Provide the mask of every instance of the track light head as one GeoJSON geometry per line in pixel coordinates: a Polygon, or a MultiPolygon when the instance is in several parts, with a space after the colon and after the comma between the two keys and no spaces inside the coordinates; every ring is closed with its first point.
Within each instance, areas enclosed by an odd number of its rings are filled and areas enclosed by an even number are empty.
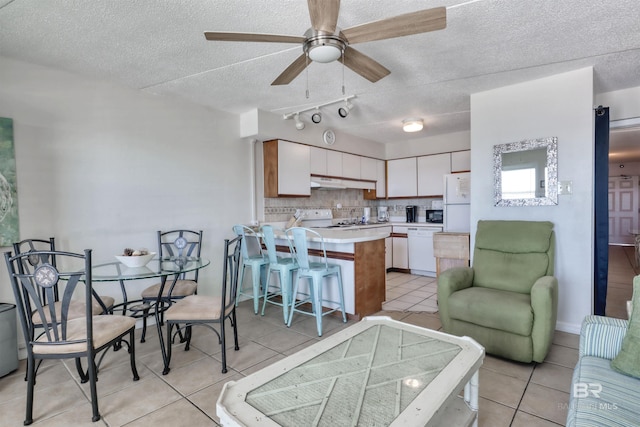
{"type": "Polygon", "coordinates": [[[321,112],[317,111],[311,117],[312,122],[316,124],[318,124],[321,122],[322,118],[321,112]]]}
{"type": "Polygon", "coordinates": [[[294,116],[296,130],[302,130],[305,128],[305,124],[300,118],[298,113],[297,112],[294,116]]]}
{"type": "Polygon", "coordinates": [[[338,109],[338,113],[340,117],[345,118],[347,117],[350,111],[353,107],[353,103],[352,105],[348,100],[345,100],[345,106],[338,109]]]}

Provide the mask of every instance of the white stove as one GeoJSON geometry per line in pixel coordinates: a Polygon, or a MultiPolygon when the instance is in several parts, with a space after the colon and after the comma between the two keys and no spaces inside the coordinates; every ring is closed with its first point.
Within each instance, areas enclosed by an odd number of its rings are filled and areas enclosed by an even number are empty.
{"type": "Polygon", "coordinates": [[[333,217],[331,209],[310,209],[308,210],[302,209],[297,212],[301,221],[301,225],[308,228],[325,228],[333,226],[333,217]]]}

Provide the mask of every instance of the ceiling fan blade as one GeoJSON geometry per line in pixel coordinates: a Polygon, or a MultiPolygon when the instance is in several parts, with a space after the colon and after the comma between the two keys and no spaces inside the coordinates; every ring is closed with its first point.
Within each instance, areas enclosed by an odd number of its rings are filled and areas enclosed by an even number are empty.
{"type": "Polygon", "coordinates": [[[312,28],[318,31],[325,31],[329,33],[335,33],[340,5],[340,0],[308,0],[308,5],[311,21],[312,28]]]}
{"type": "Polygon", "coordinates": [[[357,26],[342,30],[342,34],[347,38],[349,44],[359,43],[405,36],[443,29],[446,27],[446,7],[439,7],[430,9],[409,13],[357,26]]]}
{"type": "Polygon", "coordinates": [[[308,65],[307,60],[307,56],[303,53],[280,74],[270,85],[284,85],[288,84],[296,78],[308,65]]]}
{"type": "MultiPolygon", "coordinates": [[[[344,53],[344,65],[363,77],[372,82],[376,82],[391,73],[390,71],[374,60],[360,52],[350,47],[347,47],[344,53]]],[[[343,58],[338,58],[341,63],[343,58]]]]}
{"type": "Polygon", "coordinates": [[[210,41],[226,41],[249,42],[264,42],[287,43],[302,43],[305,41],[305,37],[282,35],[249,33],[227,32],[205,32],[204,34],[206,39],[210,41]]]}

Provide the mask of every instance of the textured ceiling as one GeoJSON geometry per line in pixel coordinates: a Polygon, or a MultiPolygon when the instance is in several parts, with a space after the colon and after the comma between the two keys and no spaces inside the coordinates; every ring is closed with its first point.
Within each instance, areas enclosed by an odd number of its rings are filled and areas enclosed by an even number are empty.
{"type": "MultiPolygon", "coordinates": [[[[348,69],[343,71],[346,95],[358,95],[348,119],[340,119],[335,112],[336,106],[326,107],[322,125],[374,141],[393,143],[451,132],[470,130],[470,94],[589,66],[594,66],[596,94],[640,85],[640,10],[637,0],[596,1],[592,0],[480,0],[464,1],[442,0],[349,0],[341,3],[338,26],[344,28],[436,6],[447,6],[447,29],[434,32],[359,44],[355,47],[388,68],[392,74],[373,84],[348,69]],[[405,134],[399,129],[403,117],[423,117],[427,127],[417,134],[405,134]]],[[[110,0],[0,0],[0,55],[118,82],[149,93],[183,98],[221,110],[240,113],[256,108],[283,114],[342,98],[343,68],[339,63],[313,64],[288,86],[269,85],[303,50],[295,44],[205,41],[203,31],[251,32],[301,36],[310,26],[306,0],[160,0],[138,1],[110,0]],[[309,98],[304,97],[308,86],[309,98]]]]}

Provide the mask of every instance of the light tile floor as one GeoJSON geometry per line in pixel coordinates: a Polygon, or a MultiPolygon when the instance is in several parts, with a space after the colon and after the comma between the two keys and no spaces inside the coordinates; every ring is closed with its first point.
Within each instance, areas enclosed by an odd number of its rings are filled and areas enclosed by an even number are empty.
{"type": "MultiPolygon", "coordinates": [[[[297,314],[291,327],[283,326],[281,308],[269,305],[264,316],[254,315],[250,301],[240,303],[238,310],[238,325],[241,349],[237,353],[231,348],[228,353],[229,373],[220,374],[220,349],[212,332],[202,328],[195,331],[192,348],[188,353],[175,348],[171,373],[162,376],[162,363],[155,327],[149,329],[146,344],[136,343],[137,364],[140,375],[139,382],[132,382],[126,353],[110,353],[104,360],[98,385],[99,401],[102,419],[92,424],[87,384],[79,384],[73,363],[54,361],[45,361],[38,375],[35,395],[34,426],[123,426],[132,427],[152,425],[161,426],[216,426],[218,419],[215,413],[216,400],[225,382],[244,377],[320,340],[315,331],[315,319],[297,314]]],[[[480,426],[555,426],[564,424],[572,371],[578,356],[578,336],[556,331],[551,351],[543,364],[517,363],[487,355],[480,371],[480,426]]],[[[21,426],[24,418],[26,386],[24,380],[25,362],[21,361],[19,370],[0,379],[0,426],[21,426]]],[[[385,311],[378,313],[409,323],[437,330],[442,328],[437,314],[396,311],[385,311]]],[[[432,287],[435,282],[421,283],[419,277],[405,277],[389,274],[389,290],[410,289],[405,295],[425,287],[432,287]]],[[[338,318],[326,317],[324,323],[324,338],[353,323],[343,324],[338,318]]],[[[613,267],[611,273],[622,287],[632,281],[623,274],[636,274],[613,267]]],[[[610,257],[611,266],[615,265],[623,250],[610,257]]],[[[421,299],[415,305],[431,299],[432,295],[421,299]]]]}
{"type": "Polygon", "coordinates": [[[437,285],[436,278],[393,272],[387,273],[386,290],[386,300],[383,306],[383,310],[392,311],[404,311],[434,313],[438,311],[437,302],[437,285]]]}

